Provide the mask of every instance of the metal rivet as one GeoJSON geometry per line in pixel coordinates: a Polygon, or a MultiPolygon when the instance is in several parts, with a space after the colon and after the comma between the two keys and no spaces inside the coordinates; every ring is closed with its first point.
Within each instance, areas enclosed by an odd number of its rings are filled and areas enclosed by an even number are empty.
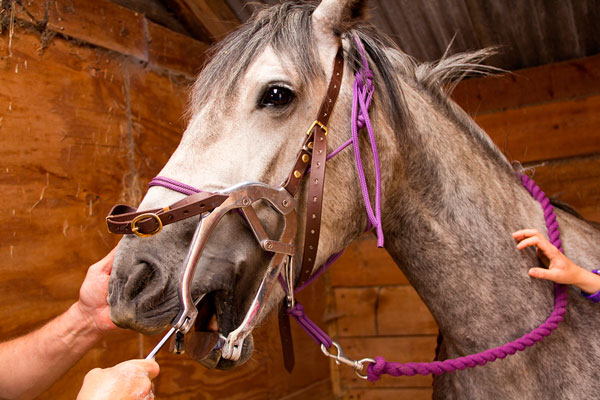
{"type": "Polygon", "coordinates": [[[325,137],[321,136],[319,137],[320,141],[323,141],[325,139],[323,138],[325,137]]]}
{"type": "Polygon", "coordinates": [[[310,250],[313,250],[314,248],[311,244],[309,247],[310,250]]]}
{"type": "Polygon", "coordinates": [[[314,182],[315,185],[318,184],[318,179],[316,178],[315,177],[314,182]]]}
{"type": "Polygon", "coordinates": [[[321,163],[321,162],[318,161],[316,165],[318,166],[316,167],[320,167],[321,163]]]}
{"type": "Polygon", "coordinates": [[[305,163],[307,163],[309,161],[310,157],[306,154],[305,153],[302,157],[302,161],[305,163]]]}
{"type": "Polygon", "coordinates": [[[313,142],[309,142],[307,146],[309,149],[313,149],[313,142]]]}
{"type": "Polygon", "coordinates": [[[310,258],[308,258],[308,262],[311,262],[313,260],[310,258]]]}
{"type": "Polygon", "coordinates": [[[244,197],[242,201],[242,204],[245,206],[249,206],[251,203],[251,199],[247,197],[244,197]]]}
{"type": "Polygon", "coordinates": [[[318,153],[321,154],[322,152],[322,150],[319,150],[318,153]]]}
{"type": "Polygon", "coordinates": [[[300,178],[301,176],[301,175],[300,171],[296,170],[294,172],[294,177],[296,178],[300,178]]]}
{"type": "Polygon", "coordinates": [[[265,247],[268,249],[272,249],[273,247],[273,243],[271,241],[267,241],[266,243],[265,241],[265,247]]]}
{"type": "Polygon", "coordinates": [[[316,219],[316,214],[312,214],[312,219],[316,219]]]}
{"type": "Polygon", "coordinates": [[[311,234],[315,234],[315,230],[311,230],[311,234]]]}
{"type": "Polygon", "coordinates": [[[289,205],[289,201],[286,199],[282,201],[282,205],[285,207],[287,207],[289,205]]]}
{"type": "Polygon", "coordinates": [[[334,85],[334,89],[337,88],[337,85],[334,85]]]}
{"type": "Polygon", "coordinates": [[[314,196],[313,198],[313,202],[317,202],[318,199],[317,196],[314,196]]]}

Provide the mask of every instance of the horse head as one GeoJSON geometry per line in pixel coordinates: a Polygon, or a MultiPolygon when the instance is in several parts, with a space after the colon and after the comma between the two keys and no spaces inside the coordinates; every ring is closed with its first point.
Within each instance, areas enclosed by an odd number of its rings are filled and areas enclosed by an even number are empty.
{"type": "MultiPolygon", "coordinates": [[[[254,18],[219,44],[194,85],[189,124],[178,147],[159,175],[211,192],[220,191],[242,182],[260,182],[275,188],[286,179],[328,88],[334,58],[342,41],[346,55],[355,51],[350,40],[341,40],[362,5],[355,2],[325,0],[318,6],[287,3],[258,12],[254,18]]],[[[200,217],[196,216],[167,226],[154,236],[142,238],[130,235],[120,242],[110,280],[109,297],[112,319],[119,326],[146,333],[156,333],[169,325],[179,311],[178,289],[184,260],[200,217]]],[[[225,336],[240,325],[272,257],[258,245],[247,222],[236,213],[227,213],[217,224],[204,249],[191,284],[193,298],[204,297],[199,307],[196,329],[219,332],[225,336]]],[[[345,152],[328,162],[324,188],[320,239],[314,265],[321,265],[329,256],[341,250],[363,231],[367,224],[351,152],[345,152]]],[[[328,148],[335,148],[350,138],[350,121],[354,62],[346,56],[344,77],[337,102],[328,123],[328,148]]],[[[182,199],[183,195],[163,187],[151,187],[139,206],[140,211],[161,208],[182,199]]],[[[254,204],[254,210],[269,237],[279,237],[282,231],[282,217],[265,201],[254,204]]],[[[298,202],[298,231],[295,238],[296,256],[294,275],[298,278],[304,239],[305,204],[307,193],[305,179],[296,197],[298,202]]],[[[254,349],[249,335],[244,342],[240,358],[234,361],[221,359],[217,368],[229,368],[248,359],[254,349]]],[[[283,300],[284,292],[278,284],[260,311],[259,319],[283,300]]]]}

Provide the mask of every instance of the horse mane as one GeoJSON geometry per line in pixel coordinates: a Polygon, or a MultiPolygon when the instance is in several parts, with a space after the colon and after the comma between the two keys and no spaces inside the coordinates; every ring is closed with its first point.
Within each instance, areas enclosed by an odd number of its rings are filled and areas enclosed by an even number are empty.
{"type": "MultiPolygon", "coordinates": [[[[449,99],[449,94],[463,77],[475,74],[479,75],[500,71],[496,68],[482,65],[482,61],[494,53],[494,49],[487,49],[451,55],[446,51],[442,59],[434,63],[419,63],[413,58],[400,50],[394,42],[378,32],[368,22],[358,21],[341,35],[350,44],[345,55],[354,72],[358,70],[360,58],[353,36],[359,37],[376,71],[375,84],[382,95],[378,96],[381,107],[391,119],[391,126],[398,134],[411,127],[412,121],[402,88],[403,83],[414,87],[431,98],[448,118],[481,143],[492,157],[510,169],[510,164],[484,131],[459,107],[449,99]]],[[[188,118],[201,109],[214,95],[214,89],[219,88],[221,97],[233,96],[243,74],[257,55],[270,45],[277,54],[293,60],[298,74],[306,85],[310,85],[313,80],[324,77],[325,73],[319,65],[316,42],[312,29],[311,16],[318,3],[312,2],[283,1],[279,4],[257,9],[251,18],[238,29],[214,47],[208,55],[208,61],[193,86],[188,118]]]]}

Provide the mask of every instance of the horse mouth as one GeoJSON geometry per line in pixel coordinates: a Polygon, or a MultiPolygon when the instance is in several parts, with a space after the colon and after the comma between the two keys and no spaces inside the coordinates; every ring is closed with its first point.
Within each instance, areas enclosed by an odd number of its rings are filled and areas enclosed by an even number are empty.
{"type": "Polygon", "coordinates": [[[236,361],[229,360],[221,358],[221,346],[219,346],[219,337],[226,337],[235,327],[236,318],[231,311],[233,299],[231,292],[225,291],[215,291],[206,294],[197,305],[198,313],[193,329],[184,336],[184,350],[188,356],[210,369],[215,368],[225,370],[230,369],[247,361],[252,354],[253,342],[251,335],[244,341],[241,358],[236,361]]]}

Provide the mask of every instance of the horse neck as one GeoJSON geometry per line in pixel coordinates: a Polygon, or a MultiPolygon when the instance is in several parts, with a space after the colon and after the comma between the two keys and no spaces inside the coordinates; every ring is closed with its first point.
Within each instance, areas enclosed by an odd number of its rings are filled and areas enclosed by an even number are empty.
{"type": "Polygon", "coordinates": [[[411,127],[397,136],[395,151],[393,168],[386,168],[383,206],[386,247],[431,311],[446,338],[461,347],[486,347],[490,341],[513,337],[514,333],[506,330],[507,318],[520,320],[519,328],[539,323],[538,310],[548,310],[552,300],[549,285],[541,286],[527,276],[528,267],[537,265],[535,253],[526,251],[527,260],[517,250],[511,233],[519,228],[534,227],[544,231],[544,221],[540,207],[520,185],[507,161],[493,149],[489,142],[475,131],[476,127],[457,123],[461,116],[459,111],[434,107],[435,101],[407,87],[405,94],[410,114],[414,116],[411,127]],[[507,309],[519,317],[505,315],[507,309]],[[532,296],[532,284],[539,290],[532,296]]]}

